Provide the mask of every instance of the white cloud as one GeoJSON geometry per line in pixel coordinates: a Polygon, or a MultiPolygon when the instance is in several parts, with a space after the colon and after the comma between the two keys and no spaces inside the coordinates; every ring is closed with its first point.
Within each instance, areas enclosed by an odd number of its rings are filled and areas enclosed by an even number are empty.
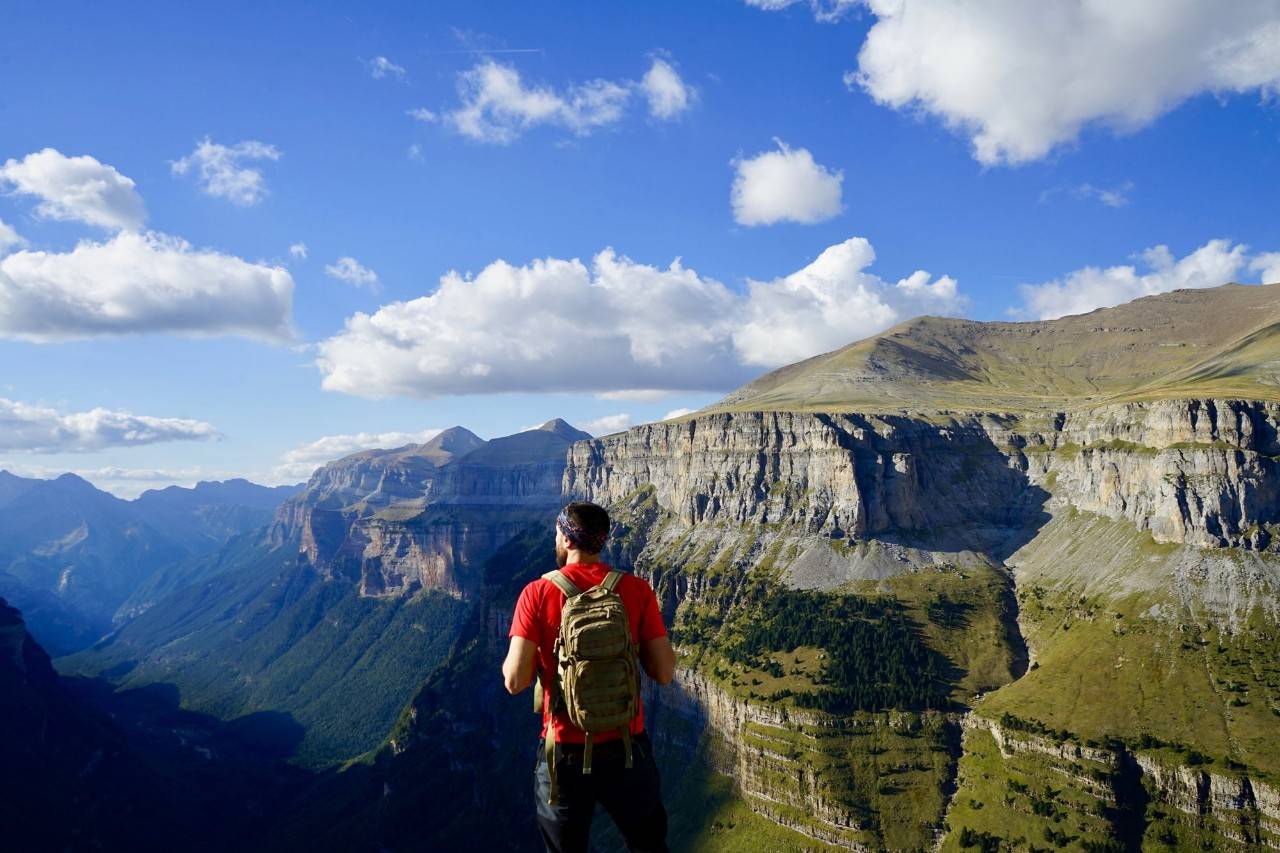
{"type": "Polygon", "coordinates": [[[317,362],[326,389],[371,397],[557,391],[591,392],[614,399],[653,399],[658,390],[722,391],[742,383],[755,372],[746,365],[778,365],[843,345],[921,312],[956,312],[966,303],[949,277],[933,281],[923,271],[892,285],[865,271],[875,256],[866,240],[856,238],[829,249],[804,270],[770,283],[752,282],[745,296],[674,262],[665,269],[639,264],[608,249],[597,254],[590,267],[580,261],[549,258],[518,267],[497,260],[473,277],[450,271],[433,294],[349,316],[341,333],[319,343],[317,362]]]}
{"type": "Polygon", "coordinates": [[[35,196],[41,200],[36,209],[38,215],[50,219],[81,222],[112,230],[141,228],[147,217],[141,197],[136,193],[134,181],[88,155],[69,157],[52,148],[46,148],[19,160],[10,159],[0,166],[0,188],[10,184],[18,194],[35,196]]]}
{"type": "Polygon", "coordinates": [[[720,283],[702,278],[677,262],[665,269],[638,264],[607,249],[596,256],[590,269],[579,260],[544,259],[519,267],[497,260],[472,277],[449,271],[432,295],[385,305],[372,315],[358,313],[348,318],[343,331],[319,344],[319,363],[327,389],[372,396],[564,390],[611,391],[668,387],[715,389],[734,385],[745,376],[728,358],[731,317],[737,306],[736,297],[720,283]]]}
{"type": "Polygon", "coordinates": [[[381,79],[387,77],[393,77],[397,79],[404,79],[407,70],[393,62],[384,56],[378,56],[365,62],[370,74],[374,79],[381,79]]]}
{"type": "Polygon", "coordinates": [[[142,234],[124,231],[105,242],[84,241],[66,253],[22,250],[0,259],[0,336],[36,342],[52,342],[101,336],[156,332],[201,335],[233,334],[279,342],[293,338],[290,322],[293,280],[285,268],[250,262],[211,250],[194,248],[183,240],[156,233],[142,234]]]}
{"type": "MultiPolygon", "coordinates": [[[[689,107],[695,96],[694,90],[685,84],[671,62],[655,57],[650,68],[640,81],[594,79],[559,91],[548,86],[526,84],[515,67],[488,59],[459,74],[457,83],[461,105],[442,118],[459,133],[481,142],[507,145],[533,126],[547,125],[565,128],[580,136],[619,122],[636,93],[645,97],[651,116],[665,120],[674,118],[689,107]]],[[[428,110],[412,110],[409,114],[422,120],[434,120],[438,117],[428,110]]]]}
{"type": "Polygon", "coordinates": [[[669,420],[685,416],[693,413],[696,409],[680,407],[672,410],[668,412],[663,416],[662,420],[669,420]]]}
{"type": "Polygon", "coordinates": [[[365,267],[352,257],[345,256],[338,259],[334,264],[326,265],[325,270],[326,274],[333,278],[343,281],[358,287],[368,286],[372,289],[376,290],[379,284],[379,278],[374,271],[365,267]]]}
{"type": "Polygon", "coordinates": [[[0,255],[12,248],[19,248],[27,244],[27,241],[16,232],[16,230],[2,220],[0,220],[0,255]]]}
{"type": "Polygon", "coordinates": [[[306,244],[302,242],[297,242],[289,245],[289,252],[293,257],[304,260],[308,258],[308,248],[306,244]]]}
{"type": "Polygon", "coordinates": [[[599,436],[624,431],[631,425],[631,415],[627,413],[620,413],[601,417],[581,423],[581,429],[595,436],[599,436]]]}
{"type": "Polygon", "coordinates": [[[297,482],[309,478],[315,470],[327,463],[358,451],[383,448],[394,448],[406,445],[426,443],[440,433],[442,429],[427,429],[417,432],[392,431],[379,433],[364,432],[326,436],[291,449],[282,455],[280,462],[273,470],[271,477],[276,482],[297,482]]]}
{"type": "Polygon", "coordinates": [[[1267,284],[1280,283],[1280,252],[1269,252],[1257,256],[1250,262],[1250,269],[1260,273],[1260,283],[1267,284]]]}
{"type": "Polygon", "coordinates": [[[419,144],[413,143],[408,147],[406,155],[409,160],[419,161],[423,160],[422,154],[422,150],[419,144]]]}
{"type": "Polygon", "coordinates": [[[800,3],[807,3],[811,10],[816,20],[825,23],[834,23],[842,18],[853,9],[860,4],[861,0],[745,0],[746,4],[766,11],[780,11],[800,3]]]}
{"type": "Polygon", "coordinates": [[[426,108],[414,108],[406,111],[406,114],[418,121],[426,123],[435,123],[439,118],[438,114],[426,108]]]}
{"type": "MultiPolygon", "coordinates": [[[[1121,265],[1105,268],[1087,267],[1074,271],[1059,279],[1044,284],[1023,284],[1019,286],[1023,299],[1023,307],[1009,310],[1010,315],[1031,319],[1050,319],[1070,314],[1086,313],[1097,308],[1117,305],[1141,297],[1183,288],[1213,287],[1235,280],[1246,267],[1251,265],[1246,246],[1223,239],[1214,239],[1180,259],[1175,258],[1167,246],[1162,245],[1144,250],[1138,257],[1146,271],[1140,273],[1136,265],[1121,265]]],[[[1252,262],[1255,269],[1260,260],[1265,268],[1267,255],[1262,255],[1252,262]]]]}
{"type": "Polygon", "coordinates": [[[258,203],[267,193],[264,177],[260,169],[244,165],[245,161],[260,160],[277,161],[283,154],[272,145],[253,140],[243,141],[232,146],[217,145],[207,137],[198,143],[192,154],[170,164],[173,174],[185,175],[195,169],[204,192],[210,196],[223,198],[241,206],[251,206],[258,203]]]}
{"type": "Polygon", "coordinates": [[[968,299],[959,293],[955,279],[945,276],[935,279],[923,270],[893,284],[865,271],[875,260],[874,249],[865,238],[852,238],[825,250],[813,263],[788,276],[767,283],[751,281],[743,321],[732,337],[743,363],[773,368],[838,348],[919,314],[959,314],[967,307],[968,299]]]}
{"type": "Polygon", "coordinates": [[[664,59],[655,57],[650,68],[642,78],[640,85],[647,99],[650,113],[653,117],[664,120],[670,120],[689,108],[694,97],[694,91],[686,85],[674,67],[664,59]]]}
{"type": "Polygon", "coordinates": [[[843,172],[829,170],[816,162],[807,148],[792,149],[780,140],[775,140],[779,150],[763,152],[752,158],[735,160],[736,173],[731,192],[731,200],[735,221],[746,226],[767,225],[787,221],[809,224],[820,222],[836,216],[841,210],[843,172]]]}
{"type": "Polygon", "coordinates": [[[1098,123],[1122,132],[1140,129],[1189,98],[1204,92],[1274,94],[1280,87],[1280,15],[1275,0],[1238,0],[1232,3],[1083,0],[1055,4],[1050,8],[1020,0],[865,0],[876,18],[858,55],[858,71],[846,74],[846,84],[860,86],[882,105],[931,113],[972,140],[973,156],[984,165],[1015,164],[1041,159],[1057,146],[1075,141],[1084,127],[1098,123]]]}
{"type": "Polygon", "coordinates": [[[126,412],[97,408],[87,411],[64,414],[53,408],[0,398],[0,450],[36,452],[81,452],[170,441],[219,439],[219,434],[209,423],[188,419],[139,416],[126,412]]]}
{"type": "Polygon", "coordinates": [[[459,75],[458,86],[462,107],[448,114],[447,119],[462,134],[479,141],[504,144],[512,141],[528,128],[538,124],[561,125],[581,135],[594,129],[618,121],[630,96],[630,88],[605,80],[595,80],[572,87],[562,95],[547,87],[526,87],[515,68],[488,60],[459,75]]]}

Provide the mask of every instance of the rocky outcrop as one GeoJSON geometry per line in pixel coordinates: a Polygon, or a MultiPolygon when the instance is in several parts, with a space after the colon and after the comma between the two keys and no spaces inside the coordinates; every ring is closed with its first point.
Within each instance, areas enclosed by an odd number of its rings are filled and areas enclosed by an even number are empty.
{"type": "Polygon", "coordinates": [[[1132,749],[1115,743],[1107,747],[1090,746],[1071,739],[1059,739],[1009,728],[974,713],[965,719],[965,728],[990,731],[1004,759],[1029,753],[1043,757],[1058,775],[1071,778],[1073,784],[1108,802],[1118,812],[1136,807],[1152,813],[1162,804],[1177,810],[1202,828],[1243,845],[1262,844],[1280,850],[1280,790],[1245,773],[1229,774],[1183,763],[1174,763],[1158,753],[1132,749]],[[1125,769],[1135,768],[1149,802],[1125,802],[1133,796],[1122,787],[1125,769]],[[1091,762],[1105,772],[1089,774],[1080,772],[1080,762],[1091,762]]]}
{"type": "Polygon", "coordinates": [[[1034,416],[1005,413],[910,416],[771,412],[713,413],[684,421],[653,424],[572,446],[564,479],[564,491],[610,504],[651,483],[659,504],[686,523],[781,524],[834,537],[924,534],[953,537],[967,544],[992,546],[1011,527],[1041,523],[1051,493],[1058,502],[1132,522],[1157,540],[1210,547],[1277,548],[1273,530],[1280,508],[1279,438],[1280,404],[1233,400],[1161,400],[1034,416]]]}
{"type": "Polygon", "coordinates": [[[292,544],[324,578],[354,582],[364,596],[396,597],[431,588],[464,598],[474,595],[478,587],[477,566],[529,523],[548,518],[561,501],[561,484],[567,449],[572,442],[590,436],[557,419],[539,428],[486,442],[459,426],[445,432],[425,444],[354,454],[318,469],[304,491],[282,505],[267,536],[272,545],[292,544]]]}

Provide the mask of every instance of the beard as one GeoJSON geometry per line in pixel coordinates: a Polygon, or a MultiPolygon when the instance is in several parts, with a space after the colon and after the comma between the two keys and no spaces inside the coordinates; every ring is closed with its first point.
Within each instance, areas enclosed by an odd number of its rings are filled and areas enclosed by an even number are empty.
{"type": "Polygon", "coordinates": [[[563,567],[567,564],[568,556],[568,549],[560,546],[557,542],[555,549],[556,562],[558,567],[563,567]]]}

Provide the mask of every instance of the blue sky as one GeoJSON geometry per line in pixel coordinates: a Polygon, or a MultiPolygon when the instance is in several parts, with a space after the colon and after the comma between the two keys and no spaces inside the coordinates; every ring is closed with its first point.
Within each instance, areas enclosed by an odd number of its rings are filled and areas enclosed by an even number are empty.
{"type": "Polygon", "coordinates": [[[1280,174],[1276,3],[1245,0],[1226,11],[1191,3],[1157,28],[1142,27],[1143,2],[1100,16],[1083,0],[1042,21],[1030,4],[726,1],[698,3],[89,4],[56,2],[0,5],[0,223],[0,467],[44,476],[71,469],[122,495],[171,482],[242,475],[273,483],[303,478],[317,462],[369,444],[400,443],[458,423],[491,438],[558,416],[600,432],[704,405],[768,368],[839,346],[923,312],[1002,320],[1059,316],[1177,287],[1280,278],[1274,195],[1280,174]]]}

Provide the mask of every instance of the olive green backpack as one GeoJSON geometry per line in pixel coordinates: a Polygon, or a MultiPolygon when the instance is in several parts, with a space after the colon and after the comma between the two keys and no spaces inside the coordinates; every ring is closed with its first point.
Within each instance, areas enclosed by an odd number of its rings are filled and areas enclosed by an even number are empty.
{"type": "MultiPolygon", "coordinates": [[[[558,569],[541,576],[562,590],[566,598],[562,611],[560,632],[554,646],[558,670],[545,679],[546,689],[550,691],[550,713],[564,712],[570,723],[585,732],[582,773],[591,774],[593,735],[618,729],[624,745],[626,769],[632,767],[631,722],[639,710],[639,680],[638,645],[633,642],[628,616],[622,600],[614,590],[624,574],[612,569],[601,583],[583,593],[558,569]]],[[[549,804],[558,802],[558,788],[554,757],[555,731],[553,721],[548,723],[545,746],[550,786],[549,804]]],[[[538,682],[534,692],[535,712],[542,712],[543,682],[538,682]]]]}

